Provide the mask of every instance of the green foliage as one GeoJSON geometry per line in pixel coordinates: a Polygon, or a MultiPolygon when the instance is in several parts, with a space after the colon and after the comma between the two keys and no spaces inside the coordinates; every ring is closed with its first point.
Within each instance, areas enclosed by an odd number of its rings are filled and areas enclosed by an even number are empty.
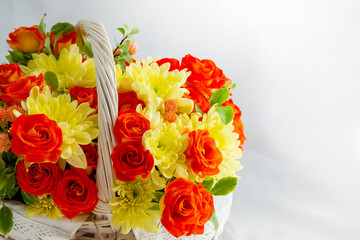
{"type": "Polygon", "coordinates": [[[220,179],[211,190],[210,193],[216,196],[224,196],[232,192],[235,188],[237,184],[237,178],[235,177],[225,177],[221,179],[220,179]]]}
{"type": "Polygon", "coordinates": [[[148,209],[148,210],[159,211],[160,209],[160,207],[158,203],[156,204],[155,204],[149,208],[148,209]]]}
{"type": "Polygon", "coordinates": [[[210,99],[210,104],[211,106],[217,103],[219,105],[224,104],[222,103],[226,102],[230,95],[230,91],[229,90],[225,88],[221,88],[221,89],[216,90],[213,94],[210,99]]]}
{"type": "Polygon", "coordinates": [[[154,195],[154,197],[152,201],[155,202],[157,202],[158,203],[164,194],[164,192],[155,192],[154,195]]]}
{"type": "Polygon", "coordinates": [[[25,192],[22,190],[21,189],[21,194],[25,203],[29,205],[37,203],[36,202],[36,197],[30,194],[25,192]]]}
{"type": "Polygon", "coordinates": [[[75,27],[71,24],[67,22],[60,22],[51,27],[53,28],[51,28],[50,32],[53,34],[57,34],[61,33],[61,35],[65,35],[71,33],[73,30],[74,32],[75,27]]]}
{"type": "Polygon", "coordinates": [[[115,62],[119,64],[121,68],[125,73],[126,69],[126,63],[130,63],[132,62],[130,53],[129,52],[129,47],[124,43],[132,44],[130,43],[134,42],[133,38],[133,35],[139,33],[139,29],[137,28],[136,27],[130,30],[129,29],[128,25],[124,24],[124,26],[116,29],[122,34],[122,40],[118,43],[116,48],[114,51],[114,58],[115,62]],[[118,50],[122,50],[120,52],[122,53],[118,54],[118,50]]]}
{"type": "Polygon", "coordinates": [[[218,230],[219,224],[215,209],[214,210],[214,211],[211,218],[210,217],[210,222],[212,222],[214,226],[216,232],[218,230]]]}
{"type": "Polygon", "coordinates": [[[0,210],[0,232],[5,235],[9,233],[11,230],[13,226],[13,215],[10,209],[4,205],[3,205],[1,209],[0,210]]]}
{"type": "Polygon", "coordinates": [[[39,24],[38,29],[40,33],[45,34],[46,34],[46,24],[44,20],[44,19],[47,14],[45,13],[39,24]]]}
{"type": "Polygon", "coordinates": [[[58,79],[55,73],[51,72],[52,71],[47,71],[44,76],[45,82],[46,80],[47,85],[51,86],[52,91],[57,91],[58,87],[58,79]]]}
{"type": "Polygon", "coordinates": [[[202,184],[205,186],[203,187],[209,191],[211,191],[212,188],[214,183],[214,179],[212,177],[211,179],[207,181],[203,181],[202,184]]]}
{"type": "Polygon", "coordinates": [[[9,62],[10,63],[15,63],[23,65],[27,65],[27,63],[29,59],[20,51],[16,50],[17,51],[9,51],[9,54],[11,55],[6,56],[6,58],[9,62]]]}
{"type": "Polygon", "coordinates": [[[230,123],[234,116],[234,114],[233,109],[229,106],[222,106],[216,105],[215,107],[223,123],[226,124],[230,123]]]}
{"type": "Polygon", "coordinates": [[[84,43],[84,50],[86,54],[89,58],[93,58],[93,54],[92,50],[91,43],[92,42],[88,41],[84,43]]]}
{"type": "Polygon", "coordinates": [[[47,54],[51,54],[51,40],[49,35],[47,35],[47,37],[45,39],[45,43],[44,45],[43,52],[47,54]]]}

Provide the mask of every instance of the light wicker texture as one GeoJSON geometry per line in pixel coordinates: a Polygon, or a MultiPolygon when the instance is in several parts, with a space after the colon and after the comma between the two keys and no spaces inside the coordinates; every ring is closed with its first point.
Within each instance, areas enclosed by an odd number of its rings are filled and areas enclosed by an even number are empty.
{"type": "MultiPolygon", "coordinates": [[[[25,205],[20,209],[7,204],[13,211],[14,215],[14,225],[13,230],[6,236],[10,239],[24,240],[29,239],[33,240],[42,239],[73,239],[88,240],[92,239],[141,240],[166,240],[175,239],[161,226],[158,234],[150,234],[141,230],[135,230],[136,239],[133,232],[123,235],[119,229],[114,229],[111,225],[111,211],[108,202],[115,196],[111,189],[115,178],[112,167],[111,153],[116,144],[112,131],[118,114],[118,97],[116,85],[116,76],[112,50],[110,42],[104,27],[99,21],[93,20],[80,20],[76,26],[77,33],[83,40],[88,39],[91,41],[96,71],[96,80],[98,96],[99,133],[98,142],[98,147],[99,157],[96,172],[96,179],[99,192],[99,202],[94,211],[94,214],[89,215],[88,219],[73,230],[65,231],[61,230],[58,226],[62,222],[56,222],[49,219],[46,223],[26,218],[25,205]]],[[[219,234],[223,231],[223,227],[229,216],[232,199],[232,195],[224,197],[215,197],[215,206],[219,221],[219,230],[216,232],[212,223],[208,222],[205,227],[205,231],[203,235],[185,237],[181,237],[182,240],[205,240],[216,239],[219,234]]]]}

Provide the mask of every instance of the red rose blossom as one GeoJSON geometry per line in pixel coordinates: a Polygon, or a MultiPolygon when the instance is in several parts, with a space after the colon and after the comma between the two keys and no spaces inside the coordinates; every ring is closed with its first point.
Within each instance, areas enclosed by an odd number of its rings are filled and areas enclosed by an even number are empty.
{"type": "Polygon", "coordinates": [[[79,105],[82,103],[88,102],[91,108],[93,108],[97,110],[98,106],[98,102],[97,91],[96,89],[91,89],[77,86],[73,86],[75,87],[70,88],[70,95],[76,100],[77,100],[79,105]]]}
{"type": "Polygon", "coordinates": [[[50,193],[60,180],[61,174],[60,170],[56,164],[49,163],[33,164],[26,168],[24,159],[18,163],[16,171],[16,176],[18,180],[19,185],[22,190],[32,195],[40,196],[41,195],[50,193]]]}
{"type": "Polygon", "coordinates": [[[99,200],[98,195],[97,196],[98,191],[95,182],[90,179],[89,178],[86,173],[85,170],[76,168],[72,170],[66,170],[63,174],[63,176],[54,190],[53,189],[52,196],[53,200],[56,205],[61,208],[61,212],[69,219],[71,219],[80,214],[91,213],[96,206],[99,200]]]}
{"type": "Polygon", "coordinates": [[[161,59],[155,62],[160,66],[166,63],[170,63],[170,67],[169,71],[178,70],[180,70],[180,63],[177,59],[173,58],[165,58],[161,59]]]}

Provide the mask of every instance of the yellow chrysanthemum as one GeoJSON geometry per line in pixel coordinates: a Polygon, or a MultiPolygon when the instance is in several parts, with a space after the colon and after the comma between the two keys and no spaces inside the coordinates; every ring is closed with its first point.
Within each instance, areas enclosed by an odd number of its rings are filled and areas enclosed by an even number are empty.
{"type": "Polygon", "coordinates": [[[227,126],[221,120],[221,119],[214,106],[208,111],[208,113],[203,115],[203,119],[199,121],[201,115],[197,114],[193,114],[189,122],[188,127],[190,131],[198,129],[208,129],[209,132],[212,138],[213,137],[217,144],[218,149],[222,152],[223,160],[219,167],[220,173],[215,176],[215,181],[223,177],[233,176],[237,176],[234,171],[240,170],[242,166],[238,160],[242,157],[242,152],[239,147],[240,143],[237,139],[238,139],[238,134],[233,132],[234,128],[231,121],[227,126]]]}
{"type": "Polygon", "coordinates": [[[78,106],[77,100],[71,101],[71,96],[68,94],[63,94],[58,96],[50,91],[49,87],[45,86],[41,94],[39,87],[35,87],[30,91],[30,95],[25,102],[22,102],[23,109],[28,112],[29,115],[36,114],[44,114],[52,120],[56,121],[62,130],[63,136],[63,143],[60,149],[62,152],[61,158],[66,159],[67,162],[72,165],[79,168],[86,168],[86,158],[82,149],[78,144],[85,145],[91,143],[91,141],[97,137],[99,132],[97,128],[98,117],[97,114],[91,114],[96,111],[90,107],[88,103],[83,103],[78,106]]]}
{"type": "Polygon", "coordinates": [[[145,149],[149,150],[154,158],[155,165],[158,167],[162,175],[167,178],[176,177],[187,177],[187,167],[185,162],[186,158],[184,154],[188,144],[188,134],[182,134],[176,123],[171,123],[165,122],[156,128],[148,131],[144,133],[143,138],[143,144],[145,149]]]}
{"type": "Polygon", "coordinates": [[[59,81],[58,91],[68,92],[69,89],[74,86],[79,86],[89,88],[94,88],[96,85],[95,64],[93,59],[89,59],[82,63],[82,56],[79,52],[79,48],[76,44],[72,44],[69,50],[65,48],[63,48],[57,60],[54,55],[47,55],[43,53],[39,54],[32,54],[33,60],[29,61],[28,66],[30,73],[45,73],[48,71],[54,72],[57,76],[59,81]]]}
{"type": "Polygon", "coordinates": [[[32,205],[27,206],[26,210],[28,219],[29,218],[31,218],[41,213],[43,215],[48,216],[53,220],[57,220],[57,218],[60,218],[64,216],[61,212],[59,207],[57,207],[55,203],[54,203],[50,194],[46,194],[41,196],[36,196],[36,203],[32,205]]]}
{"type": "MultiPolygon", "coordinates": [[[[164,101],[168,99],[172,99],[176,101],[178,105],[178,112],[190,113],[193,108],[193,101],[186,98],[182,98],[184,94],[188,92],[185,88],[180,88],[185,84],[186,80],[190,73],[185,70],[179,71],[177,70],[169,71],[170,66],[169,62],[160,66],[149,58],[144,61],[136,61],[136,63],[131,63],[126,69],[126,74],[119,79],[118,78],[119,86],[119,92],[135,91],[137,93],[137,97],[145,102],[146,106],[156,110],[162,110],[164,101]]],[[[118,76],[120,76],[119,72],[118,76]]]]}
{"type": "Polygon", "coordinates": [[[132,229],[140,228],[152,233],[158,232],[157,221],[154,219],[160,219],[161,215],[160,211],[149,209],[155,204],[151,201],[154,197],[155,188],[149,179],[145,180],[138,179],[132,182],[124,182],[117,180],[115,184],[112,188],[113,191],[117,193],[117,196],[108,203],[111,205],[111,211],[113,212],[112,221],[112,225],[117,228],[122,226],[122,233],[127,234],[132,229]]]}

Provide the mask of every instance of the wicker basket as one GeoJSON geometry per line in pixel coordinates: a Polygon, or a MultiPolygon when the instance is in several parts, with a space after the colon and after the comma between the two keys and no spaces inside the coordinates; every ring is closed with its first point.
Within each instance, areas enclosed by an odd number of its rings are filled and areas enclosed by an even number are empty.
{"type": "MultiPolygon", "coordinates": [[[[111,157],[111,153],[116,144],[113,134],[113,130],[116,119],[118,115],[118,96],[117,92],[115,68],[112,49],[107,33],[103,25],[99,21],[93,20],[80,20],[76,26],[78,37],[83,40],[87,39],[91,41],[96,71],[96,80],[98,96],[98,121],[99,125],[98,148],[99,155],[96,172],[96,182],[99,192],[99,202],[94,211],[85,221],[81,223],[75,234],[70,235],[56,228],[53,224],[46,225],[33,219],[27,219],[25,216],[25,206],[21,206],[16,210],[7,204],[14,211],[14,226],[12,231],[8,235],[8,239],[67,239],[71,238],[80,239],[105,239],[136,240],[135,236],[136,234],[139,239],[147,239],[151,240],[156,239],[175,239],[163,227],[158,234],[148,234],[140,229],[134,236],[133,230],[128,235],[123,235],[119,229],[114,229],[111,225],[111,212],[109,202],[115,196],[111,188],[114,182],[115,177],[113,171],[111,157]]],[[[215,239],[219,233],[221,233],[224,225],[229,215],[232,198],[231,194],[226,197],[215,197],[215,206],[220,222],[220,227],[217,235],[211,222],[205,225],[205,235],[199,236],[182,237],[178,239],[202,239],[206,240],[215,239]]],[[[72,223],[70,220],[62,219],[58,222],[59,226],[65,222],[72,223]]]]}

